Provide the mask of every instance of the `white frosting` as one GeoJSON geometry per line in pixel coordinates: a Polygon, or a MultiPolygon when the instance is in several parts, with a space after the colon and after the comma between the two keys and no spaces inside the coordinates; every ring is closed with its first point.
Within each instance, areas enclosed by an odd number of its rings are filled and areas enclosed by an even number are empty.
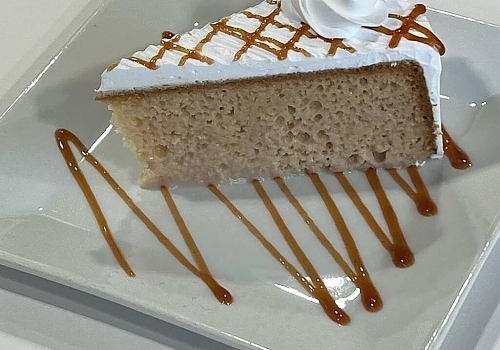
{"type": "Polygon", "coordinates": [[[329,38],[345,38],[364,37],[368,38],[373,35],[373,31],[362,27],[365,26],[380,26],[388,17],[388,8],[386,0],[281,0],[282,12],[290,19],[294,21],[307,23],[315,32],[324,37],[329,38]]]}
{"type": "MultiPolygon", "coordinates": [[[[418,62],[423,68],[431,102],[433,106],[434,119],[437,129],[441,132],[440,103],[439,93],[440,89],[441,60],[439,53],[433,48],[425,44],[403,38],[395,49],[388,49],[390,37],[374,31],[371,40],[355,37],[344,40],[345,44],[355,49],[354,53],[339,48],[334,56],[327,55],[331,45],[320,38],[302,37],[295,46],[308,52],[310,57],[296,51],[290,51],[286,59],[280,60],[275,54],[252,45],[239,60],[234,61],[234,56],[246,42],[224,33],[218,33],[202,48],[202,54],[212,59],[215,63],[209,64],[193,59],[188,59],[184,65],[178,65],[183,55],[175,51],[166,51],[165,55],[155,63],[158,68],[154,70],[127,59],[122,59],[115,68],[102,74],[101,85],[97,93],[106,94],[165,87],[171,87],[197,83],[231,80],[245,78],[269,76],[283,74],[347,68],[356,68],[381,63],[411,60],[418,62]]],[[[195,29],[180,36],[179,44],[189,49],[193,49],[213,29],[209,24],[199,29],[195,29]]],[[[259,20],[238,13],[230,16],[227,24],[251,32],[261,24],[259,20]]],[[[283,43],[291,39],[295,32],[269,24],[261,35],[283,43]]],[[[406,0],[386,0],[389,13],[408,15],[415,5],[406,0]]],[[[276,5],[263,2],[247,10],[254,14],[266,16],[276,9],[276,5]]],[[[137,52],[132,56],[148,61],[159,52],[161,45],[151,45],[143,51],[137,52]]],[[[281,12],[276,18],[280,23],[298,28],[301,22],[289,18],[281,12]]],[[[399,20],[387,18],[382,25],[391,29],[397,28],[402,24],[399,20]]],[[[442,137],[437,137],[438,152],[434,157],[442,158],[443,150],[442,137]]],[[[432,28],[424,14],[417,19],[418,23],[427,28],[432,28]]],[[[277,48],[275,44],[269,46],[277,48]]]]}

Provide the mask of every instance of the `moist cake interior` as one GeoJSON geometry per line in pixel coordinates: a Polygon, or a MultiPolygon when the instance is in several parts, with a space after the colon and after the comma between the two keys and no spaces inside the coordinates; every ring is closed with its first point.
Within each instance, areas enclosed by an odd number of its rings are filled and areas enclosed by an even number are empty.
{"type": "Polygon", "coordinates": [[[436,152],[436,126],[433,119],[433,112],[422,67],[414,61],[389,62],[353,69],[340,69],[220,82],[206,83],[141,91],[99,95],[98,99],[107,102],[113,113],[111,121],[145,167],[140,180],[141,185],[145,187],[206,184],[211,183],[218,184],[237,179],[284,177],[306,171],[317,172],[323,169],[342,171],[375,167],[399,167],[422,162],[436,152]]]}

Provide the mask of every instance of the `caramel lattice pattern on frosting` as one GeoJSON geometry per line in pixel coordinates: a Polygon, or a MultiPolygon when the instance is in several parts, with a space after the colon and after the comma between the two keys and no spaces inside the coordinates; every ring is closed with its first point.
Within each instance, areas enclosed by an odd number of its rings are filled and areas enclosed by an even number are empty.
{"type": "MultiPolygon", "coordinates": [[[[159,69],[157,62],[162,59],[167,51],[181,53],[178,65],[183,66],[189,60],[196,60],[209,65],[215,63],[214,59],[202,53],[206,44],[210,43],[217,34],[225,34],[241,40],[242,46],[234,55],[233,60],[237,61],[252,47],[264,50],[276,56],[278,60],[285,60],[291,51],[299,53],[310,58],[311,53],[297,45],[302,38],[315,39],[320,40],[330,45],[328,52],[328,56],[334,56],[339,48],[351,53],[357,52],[354,48],[346,44],[342,38],[331,39],[320,36],[314,32],[308,24],[303,23],[298,27],[286,23],[280,22],[277,18],[281,11],[280,1],[274,0],[268,0],[267,4],[277,7],[267,15],[260,15],[247,10],[240,12],[249,19],[255,19],[260,22],[259,26],[252,32],[228,24],[230,17],[224,18],[217,22],[210,24],[211,29],[197,44],[194,48],[190,49],[180,44],[181,36],[170,33],[160,41],[158,52],[148,60],[136,57],[129,57],[128,59],[152,70],[159,69]],[[281,29],[286,29],[294,35],[286,42],[282,42],[264,34],[269,25],[281,29]]],[[[427,11],[423,4],[417,4],[407,16],[395,14],[389,14],[389,18],[400,20],[402,23],[400,27],[392,29],[382,26],[366,28],[391,37],[388,48],[396,48],[403,37],[411,41],[417,41],[435,48],[440,54],[444,54],[445,49],[443,44],[431,30],[417,23],[416,19],[427,11]],[[421,36],[410,33],[411,29],[423,35],[421,36]]],[[[118,64],[109,66],[108,71],[113,70],[118,64]]]]}
{"type": "Polygon", "coordinates": [[[417,4],[410,13],[409,15],[405,16],[394,14],[389,14],[389,18],[400,20],[402,23],[400,27],[392,30],[383,26],[373,27],[369,28],[385,35],[391,36],[391,39],[389,43],[389,48],[396,48],[398,45],[403,37],[410,41],[417,41],[430,46],[437,50],[441,56],[445,54],[445,46],[433,32],[429,29],[416,22],[417,18],[426,12],[426,7],[422,4],[417,4]],[[410,33],[411,28],[412,29],[424,35],[423,37],[410,33]]]}
{"type": "MultiPolygon", "coordinates": [[[[257,47],[275,55],[280,60],[284,60],[288,55],[291,50],[302,54],[308,58],[312,55],[306,50],[297,46],[301,38],[318,39],[330,44],[328,55],[334,56],[339,48],[349,52],[354,53],[355,49],[345,44],[342,39],[330,39],[321,37],[312,31],[309,25],[303,24],[298,28],[291,25],[280,22],[277,18],[281,11],[279,2],[274,0],[268,0],[269,5],[275,5],[276,7],[269,15],[260,15],[247,10],[241,13],[250,19],[256,19],[261,22],[257,29],[251,32],[245,30],[228,24],[230,18],[228,17],[209,25],[213,28],[206,35],[193,49],[189,49],[179,44],[181,36],[177,34],[171,38],[165,38],[161,40],[159,52],[148,60],[136,57],[131,57],[127,59],[142,65],[147,68],[154,70],[160,68],[157,64],[158,60],[161,60],[167,51],[174,51],[182,54],[178,64],[179,66],[183,66],[189,59],[197,60],[209,64],[215,63],[214,59],[202,53],[205,45],[211,41],[213,37],[220,33],[226,34],[241,40],[243,44],[233,57],[234,61],[239,60],[251,47],[257,47]],[[293,35],[287,42],[283,42],[263,34],[268,26],[272,26],[288,29],[293,35]]],[[[111,70],[116,67],[114,64],[107,69],[111,70]]]]}

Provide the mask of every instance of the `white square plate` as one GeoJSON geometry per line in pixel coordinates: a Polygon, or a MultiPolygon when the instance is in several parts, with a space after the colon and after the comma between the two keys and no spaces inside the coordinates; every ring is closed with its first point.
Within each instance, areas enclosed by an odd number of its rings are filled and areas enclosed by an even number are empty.
{"type": "MultiPolygon", "coordinates": [[[[443,120],[448,130],[472,158],[474,166],[466,171],[454,170],[446,161],[430,161],[420,170],[440,213],[430,218],[420,216],[409,199],[384,172],[381,177],[416,260],[412,267],[404,269],[395,268],[389,256],[356,212],[332,175],[322,178],[339,205],[356,240],[367,267],[384,301],[384,309],[374,314],[364,310],[353,286],[316,240],[274,184],[270,182],[263,183],[280,212],[334,294],[344,298],[345,308],[353,320],[349,326],[339,326],[331,321],[322,310],[269,254],[206,188],[172,190],[175,200],[215,277],[232,292],[235,300],[231,307],[219,304],[205,286],[166,251],[87,164],[82,165],[99,199],[117,240],[138,277],[128,278],[116,262],[100,233],[91,212],[59,153],[53,135],[56,128],[67,128],[79,136],[86,145],[94,145],[93,152],[148,215],[183,251],[187,251],[160,193],[140,189],[135,183],[139,170],[137,162],[108,126],[109,114],[105,106],[94,101],[94,89],[99,85],[100,73],[110,62],[158,40],[163,29],[179,32],[191,28],[195,22],[205,23],[258,2],[235,0],[146,1],[108,0],[44,71],[2,116],[0,123],[0,198],[0,259],[1,263],[108,299],[239,348],[305,349],[310,347],[336,349],[420,349],[434,344],[472,274],[476,273],[483,252],[494,235],[500,209],[500,143],[497,136],[500,129],[500,72],[498,68],[500,37],[498,28],[443,14],[428,13],[436,32],[448,47],[443,62],[442,93],[443,120]]],[[[221,189],[291,262],[298,265],[251,185],[235,185],[221,189]]],[[[287,180],[288,185],[337,248],[344,253],[343,246],[321,200],[305,176],[287,180]]],[[[380,220],[381,216],[363,174],[350,174],[349,178],[380,220]]]]}

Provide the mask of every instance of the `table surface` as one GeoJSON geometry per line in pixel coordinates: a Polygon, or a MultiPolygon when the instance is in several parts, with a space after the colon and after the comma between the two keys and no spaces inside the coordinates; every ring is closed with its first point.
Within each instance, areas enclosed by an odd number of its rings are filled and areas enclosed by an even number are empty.
{"type": "MultiPolygon", "coordinates": [[[[175,339],[160,330],[150,329],[140,323],[147,323],[152,320],[121,308],[110,313],[98,309],[103,302],[96,298],[88,298],[81,293],[41,280],[34,281],[31,276],[0,267],[0,308],[2,312],[0,318],[0,349],[25,350],[56,349],[70,350],[75,349],[158,349],[187,348],[196,349],[209,347],[206,339],[191,339],[190,335],[176,328],[168,332],[177,334],[175,339]],[[138,319],[131,323],[129,319],[138,319]]],[[[3,53],[0,68],[0,99],[7,96],[11,87],[23,77],[27,79],[29,69],[37,59],[55,39],[65,35],[70,36],[80,25],[73,20],[86,10],[90,15],[98,1],[92,0],[20,0],[14,1],[0,0],[0,45],[3,53]]],[[[433,8],[500,25],[500,0],[425,0],[426,5],[433,8]]],[[[500,339],[497,331],[500,326],[500,306],[497,306],[491,318],[479,340],[476,349],[500,349],[500,339]]],[[[463,348],[458,344],[448,343],[449,348],[463,348]]]]}

